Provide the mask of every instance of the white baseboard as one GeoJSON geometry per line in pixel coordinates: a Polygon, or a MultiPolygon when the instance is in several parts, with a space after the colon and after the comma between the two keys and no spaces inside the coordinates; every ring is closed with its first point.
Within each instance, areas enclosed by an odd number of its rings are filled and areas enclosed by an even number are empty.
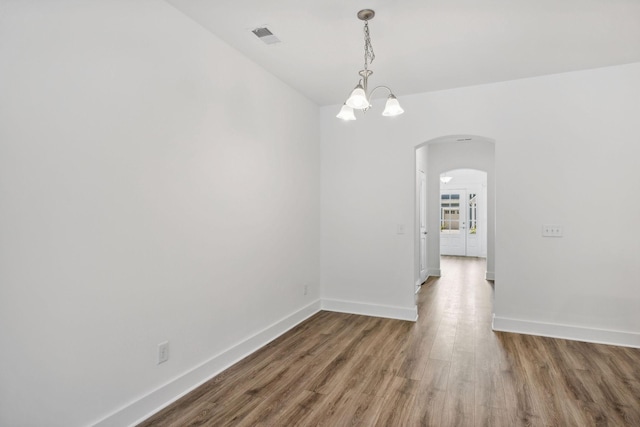
{"type": "Polygon", "coordinates": [[[429,269],[427,273],[427,277],[440,277],[441,275],[441,269],[429,269]]]}
{"type": "Polygon", "coordinates": [[[485,280],[488,280],[495,281],[495,273],[492,271],[486,271],[485,274],[485,280]]]}
{"type": "MultiPolygon", "coordinates": [[[[418,280],[415,284],[415,294],[416,294],[421,290],[421,286],[424,281],[418,280]]],[[[428,276],[427,277],[428,279],[428,276]]]]}
{"type": "Polygon", "coordinates": [[[137,424],[170,404],[215,376],[224,370],[283,334],[311,316],[320,311],[322,303],[318,300],[273,324],[229,349],[213,357],[207,361],[155,390],[145,396],[118,410],[94,424],[94,427],[111,427],[132,426],[137,424]]]}
{"type": "Polygon", "coordinates": [[[417,307],[401,307],[380,305],[338,300],[327,299],[323,299],[321,305],[322,310],[364,315],[376,317],[380,317],[412,321],[416,321],[418,316],[417,307]]]}
{"type": "Polygon", "coordinates": [[[494,331],[512,332],[517,333],[588,342],[638,348],[640,348],[640,334],[636,333],[610,330],[598,329],[567,325],[538,322],[499,317],[494,315],[492,327],[494,331]]]}
{"type": "Polygon", "coordinates": [[[141,398],[117,410],[95,423],[93,427],[111,427],[132,426],[136,425],[193,390],[226,369],[270,342],[321,310],[340,312],[413,321],[417,321],[417,307],[410,308],[368,304],[334,300],[318,300],[269,326],[256,334],[217,355],[200,365],[172,380],[141,398]]]}

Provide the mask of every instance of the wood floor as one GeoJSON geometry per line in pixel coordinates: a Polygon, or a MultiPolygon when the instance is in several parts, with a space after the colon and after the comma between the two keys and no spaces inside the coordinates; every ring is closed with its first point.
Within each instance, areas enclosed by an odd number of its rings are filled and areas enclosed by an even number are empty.
{"type": "Polygon", "coordinates": [[[491,331],[492,285],[482,279],[485,270],[484,259],[442,257],[443,276],[424,285],[419,295],[419,319],[417,323],[329,312],[321,312],[141,424],[149,426],[478,426],[640,426],[640,350],[491,331]]]}

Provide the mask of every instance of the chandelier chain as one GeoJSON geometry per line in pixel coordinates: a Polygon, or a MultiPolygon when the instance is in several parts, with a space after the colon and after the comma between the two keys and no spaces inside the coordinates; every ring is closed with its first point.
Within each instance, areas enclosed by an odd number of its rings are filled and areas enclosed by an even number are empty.
{"type": "Polygon", "coordinates": [[[374,53],[369,32],[368,21],[365,21],[364,28],[364,36],[365,40],[364,53],[364,61],[365,59],[364,69],[367,70],[368,68],[368,64],[371,64],[375,58],[375,53],[374,53]]]}

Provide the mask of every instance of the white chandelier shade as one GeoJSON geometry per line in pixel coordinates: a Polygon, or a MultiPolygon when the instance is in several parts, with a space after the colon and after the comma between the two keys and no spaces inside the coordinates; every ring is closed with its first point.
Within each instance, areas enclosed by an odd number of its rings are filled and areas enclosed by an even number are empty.
{"type": "Polygon", "coordinates": [[[396,97],[392,94],[390,94],[387,99],[384,110],[381,115],[385,116],[390,117],[399,115],[405,112],[400,105],[396,97]]]}
{"type": "Polygon", "coordinates": [[[346,101],[346,105],[354,109],[363,110],[369,108],[370,104],[367,98],[366,94],[362,85],[358,84],[354,90],[351,93],[349,97],[346,101]]]}
{"type": "Polygon", "coordinates": [[[336,117],[346,121],[351,121],[356,120],[356,119],[353,108],[345,104],[344,103],[340,111],[336,117]]]}

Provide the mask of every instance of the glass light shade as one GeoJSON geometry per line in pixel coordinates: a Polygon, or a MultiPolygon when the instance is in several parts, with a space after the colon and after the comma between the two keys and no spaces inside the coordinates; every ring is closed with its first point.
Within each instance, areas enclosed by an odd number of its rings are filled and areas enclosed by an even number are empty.
{"type": "Polygon", "coordinates": [[[440,180],[443,184],[445,184],[449,183],[452,179],[452,177],[450,176],[442,176],[441,175],[440,180]]]}
{"type": "Polygon", "coordinates": [[[351,93],[349,97],[346,101],[346,105],[354,109],[367,109],[370,105],[367,99],[366,94],[361,84],[358,84],[354,90],[351,93]]]}
{"type": "Polygon", "coordinates": [[[346,121],[351,121],[356,119],[354,112],[352,108],[345,104],[344,103],[340,111],[336,116],[336,117],[346,121]]]}
{"type": "Polygon", "coordinates": [[[382,114],[384,116],[396,116],[404,113],[404,111],[396,98],[393,94],[390,94],[386,102],[385,108],[382,114]]]}

